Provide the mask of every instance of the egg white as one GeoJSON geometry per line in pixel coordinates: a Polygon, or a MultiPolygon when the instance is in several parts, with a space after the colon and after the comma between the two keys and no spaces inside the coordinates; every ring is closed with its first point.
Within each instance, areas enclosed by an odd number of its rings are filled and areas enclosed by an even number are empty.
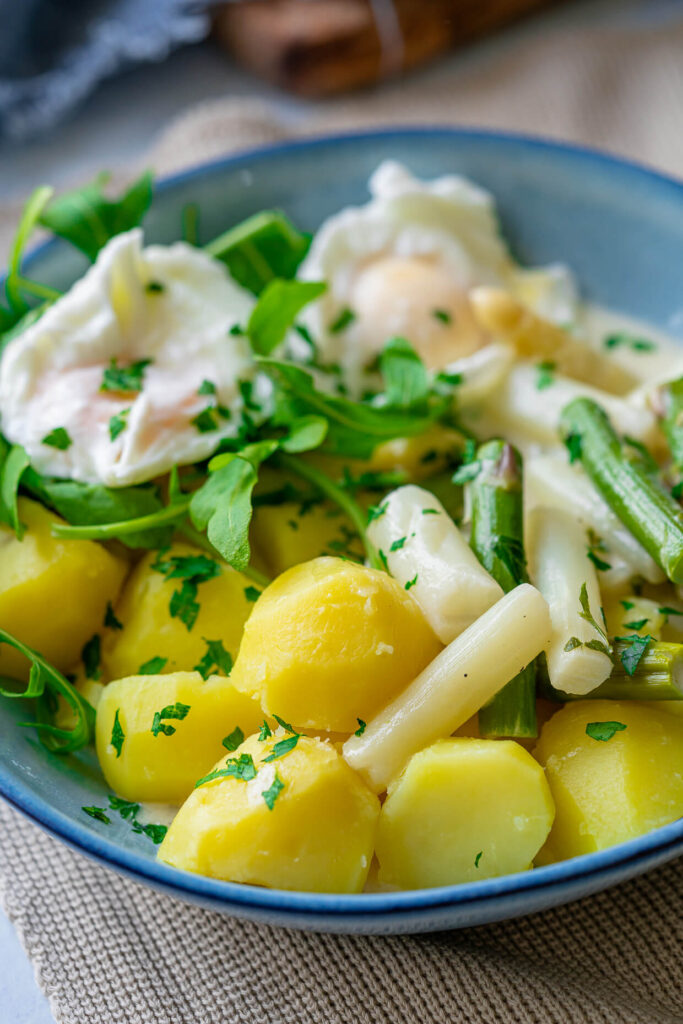
{"type": "MultiPolygon", "coordinates": [[[[36,322],[7,346],[0,365],[0,410],[2,431],[11,442],[23,445],[36,469],[45,474],[114,486],[139,483],[169,470],[175,464],[188,464],[209,456],[221,439],[236,434],[244,405],[238,382],[254,378],[254,365],[246,338],[229,334],[234,324],[245,325],[255,300],[233,280],[222,264],[185,243],[143,248],[140,228],[112,238],[87,273],[36,322]],[[133,395],[101,390],[104,371],[114,358],[121,367],[142,359],[153,360],[144,373],[142,391],[133,395]],[[206,408],[217,404],[230,411],[230,420],[213,414],[218,428],[202,434],[192,420],[206,408]],[[57,427],[65,428],[72,442],[64,452],[42,442],[57,427]],[[111,417],[129,408],[125,429],[112,442],[109,427],[111,417]],[[205,379],[215,385],[216,394],[198,394],[205,379]]],[[[265,386],[261,379],[255,379],[257,392],[265,386]]]]}
{"type": "MultiPolygon", "coordinates": [[[[319,229],[298,275],[303,280],[326,280],[328,292],[304,310],[301,320],[316,342],[323,362],[342,364],[351,387],[361,387],[365,369],[392,336],[405,336],[415,347],[429,367],[438,369],[467,356],[489,341],[477,325],[469,305],[468,290],[482,284],[504,286],[545,317],[563,324],[573,320],[578,301],[571,273],[562,265],[526,270],[514,263],[502,238],[492,195],[463,177],[449,175],[427,182],[420,181],[401,165],[392,161],[381,164],[369,180],[371,199],[365,206],[348,208],[327,219],[319,229]],[[332,329],[340,314],[348,308],[354,317],[341,331],[332,329]]],[[[289,348],[295,356],[306,357],[302,343],[293,338],[289,348]]]]}

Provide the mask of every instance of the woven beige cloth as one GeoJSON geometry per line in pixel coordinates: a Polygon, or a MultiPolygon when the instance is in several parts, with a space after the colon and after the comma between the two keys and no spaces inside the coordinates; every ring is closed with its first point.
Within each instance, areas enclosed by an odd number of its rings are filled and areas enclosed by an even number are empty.
{"type": "MultiPolygon", "coordinates": [[[[307,935],[246,924],[176,902],[121,878],[69,851],[5,806],[0,806],[0,897],[32,961],[59,1024],[458,1024],[671,1024],[683,1022],[681,951],[683,944],[683,861],[584,901],[523,920],[430,937],[362,938],[307,935]]],[[[220,100],[191,110],[158,136],[150,161],[161,174],[238,149],[292,135],[392,122],[464,123],[535,132],[603,146],[679,175],[683,164],[683,17],[663,16],[638,24],[584,28],[564,25],[537,38],[527,32],[511,46],[503,35],[476,58],[468,53],[446,73],[438,68],[375,93],[337,102],[283,122],[262,102],[220,100]]],[[[0,245],[4,244],[17,210],[0,210],[0,245]]],[[[142,153],[139,166],[149,165],[151,155],[142,153]]]]}

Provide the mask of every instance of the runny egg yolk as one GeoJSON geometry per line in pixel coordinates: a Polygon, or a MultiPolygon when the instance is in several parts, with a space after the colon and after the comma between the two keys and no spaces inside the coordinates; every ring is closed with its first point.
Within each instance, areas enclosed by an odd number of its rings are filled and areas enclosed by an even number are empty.
{"type": "Polygon", "coordinates": [[[357,274],[351,290],[350,305],[355,315],[354,332],[358,341],[373,355],[382,349],[388,339],[395,336],[403,337],[410,341],[429,369],[437,369],[478,349],[487,340],[473,317],[466,290],[454,280],[453,273],[432,259],[416,257],[387,256],[372,261],[357,274]]]}

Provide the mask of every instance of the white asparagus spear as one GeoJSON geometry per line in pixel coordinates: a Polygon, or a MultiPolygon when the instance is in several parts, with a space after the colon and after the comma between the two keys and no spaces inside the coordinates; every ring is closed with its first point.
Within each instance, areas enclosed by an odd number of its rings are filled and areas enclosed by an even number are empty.
{"type": "Polygon", "coordinates": [[[531,515],[526,539],[531,579],[548,602],[552,624],[552,640],[546,655],[550,683],[556,689],[569,694],[582,695],[591,692],[611,674],[612,662],[608,653],[585,645],[605,645],[605,635],[582,615],[581,594],[584,584],[588,608],[596,622],[601,622],[600,594],[596,569],[588,557],[585,531],[571,514],[552,508],[537,508],[531,515]]]}
{"type": "Polygon", "coordinates": [[[544,649],[550,641],[552,632],[549,609],[543,596],[531,584],[522,584],[503,597],[438,655],[413,683],[370,722],[361,736],[352,736],[344,745],[343,754],[349,765],[361,774],[371,788],[378,792],[383,791],[412,755],[440,738],[447,737],[475,713],[544,649]]]}
{"type": "Polygon", "coordinates": [[[491,343],[476,351],[470,355],[454,361],[444,367],[443,372],[450,375],[458,375],[462,382],[457,386],[456,397],[458,408],[469,408],[480,403],[500,384],[513,363],[515,356],[514,349],[509,345],[498,343],[491,343]]]}
{"type": "Polygon", "coordinates": [[[481,565],[458,529],[440,502],[428,491],[413,485],[408,485],[392,491],[381,503],[382,513],[368,526],[367,535],[374,547],[384,553],[391,575],[404,586],[414,580],[410,590],[433,630],[443,643],[449,643],[502,596],[502,588],[481,565]]]}
{"type": "Polygon", "coordinates": [[[569,464],[564,453],[556,456],[548,455],[531,457],[525,464],[525,501],[528,507],[544,505],[571,510],[577,519],[603,539],[609,549],[619,555],[631,569],[631,574],[641,576],[651,583],[659,583],[665,579],[665,575],[651,557],[615,515],[582,470],[569,464]]]}

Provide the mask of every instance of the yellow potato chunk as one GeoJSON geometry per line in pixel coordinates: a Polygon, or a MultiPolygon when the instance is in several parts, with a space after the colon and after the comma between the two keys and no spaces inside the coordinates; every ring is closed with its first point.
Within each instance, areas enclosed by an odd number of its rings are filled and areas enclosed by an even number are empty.
{"type": "MultiPolygon", "coordinates": [[[[252,735],[230,758],[237,763],[250,758],[254,765],[245,778],[221,777],[194,790],[176,816],[159,850],[159,858],[179,868],[222,879],[290,890],[350,893],[362,891],[372,859],[376,826],[380,808],[379,801],[328,742],[300,735],[294,749],[269,763],[263,763],[286,738],[283,730],[264,743],[252,735]]],[[[225,759],[216,764],[216,770],[226,769],[225,759]]]]}
{"type": "Polygon", "coordinates": [[[534,755],[545,768],[557,811],[554,827],[538,859],[536,863],[548,863],[603,849],[675,820],[683,814],[683,719],[639,702],[579,701],[565,706],[544,725],[534,755]],[[607,739],[595,739],[585,731],[590,724],[612,722],[626,726],[607,739]]]}
{"type": "MultiPolygon", "coordinates": [[[[0,626],[40,653],[61,671],[68,671],[79,658],[84,645],[102,625],[108,601],[115,601],[127,571],[127,563],[113,555],[101,545],[92,541],[58,539],[51,535],[52,525],[63,521],[36,502],[21,498],[19,502],[19,516],[26,529],[22,541],[18,540],[9,528],[0,525],[0,626]]],[[[6,644],[0,647],[0,674],[26,679],[29,669],[26,659],[6,644]]]]}
{"type": "Polygon", "coordinates": [[[196,618],[192,623],[192,598],[186,603],[189,613],[172,615],[174,594],[181,594],[186,583],[182,578],[174,578],[152,566],[192,556],[211,557],[185,543],[176,543],[165,553],[151,552],[140,561],[130,576],[115,608],[116,616],[123,626],[122,630],[109,631],[104,639],[102,652],[106,678],[118,679],[137,674],[141,666],[151,659],[159,657],[167,659],[162,669],[167,672],[194,670],[207,652],[207,641],[220,641],[233,660],[237,654],[245,622],[253,607],[257,592],[250,580],[218,560],[214,560],[220,571],[215,577],[197,583],[195,601],[198,606],[196,618]]]}
{"type": "Polygon", "coordinates": [[[240,652],[232,676],[235,686],[258,699],[266,712],[279,715],[296,727],[348,733],[358,729],[358,719],[368,722],[383,706],[409,684],[442,648],[411,595],[386,573],[336,558],[319,558],[289,569],[265,589],[246,626],[240,652]]]}
{"type": "Polygon", "coordinates": [[[222,676],[211,676],[205,681],[198,672],[178,672],[166,675],[144,675],[120,679],[106,686],[98,704],[96,722],[96,745],[99,762],[108,785],[118,794],[128,800],[180,804],[225,749],[221,742],[239,727],[245,736],[260,726],[263,717],[260,707],[249,698],[235,690],[230,680],[222,676]],[[162,715],[155,723],[155,713],[170,709],[176,717],[162,715]]]}
{"type": "Polygon", "coordinates": [[[554,813],[553,802],[543,771],[528,752],[515,742],[466,738],[443,739],[413,756],[400,776],[390,785],[378,826],[376,850],[380,882],[407,889],[434,887],[500,876],[528,869],[551,829],[554,813]]]}
{"type": "Polygon", "coordinates": [[[307,508],[304,503],[288,502],[278,505],[264,505],[255,509],[250,536],[263,558],[271,575],[276,576],[295,565],[323,555],[332,555],[342,553],[351,558],[363,560],[363,547],[348,518],[338,514],[338,510],[326,504],[318,504],[307,508]]]}

